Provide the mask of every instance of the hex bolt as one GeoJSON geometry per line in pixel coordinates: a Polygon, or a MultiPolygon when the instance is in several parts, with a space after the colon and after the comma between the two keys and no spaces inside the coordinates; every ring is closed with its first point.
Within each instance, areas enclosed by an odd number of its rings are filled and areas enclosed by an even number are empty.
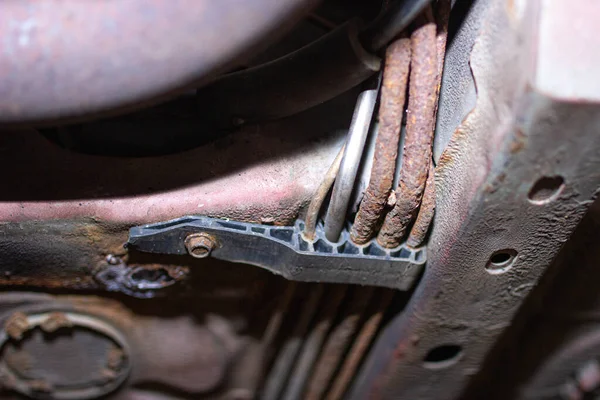
{"type": "Polygon", "coordinates": [[[208,234],[204,233],[195,233],[187,236],[185,240],[185,245],[188,252],[192,257],[199,258],[203,258],[208,257],[216,245],[216,241],[214,237],[208,234]]]}

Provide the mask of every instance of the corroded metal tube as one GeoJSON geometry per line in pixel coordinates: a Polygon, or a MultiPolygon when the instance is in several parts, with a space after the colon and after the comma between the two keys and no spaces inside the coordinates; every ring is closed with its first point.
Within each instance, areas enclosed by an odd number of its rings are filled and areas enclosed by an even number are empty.
{"type": "Polygon", "coordinates": [[[428,22],[415,29],[411,36],[412,55],[406,132],[399,186],[396,191],[397,200],[393,209],[387,214],[377,239],[382,246],[390,248],[398,246],[401,242],[420,205],[432,157],[432,145],[434,128],[433,119],[437,97],[437,60],[436,23],[428,22]]]}
{"type": "Polygon", "coordinates": [[[405,103],[405,97],[408,80],[411,51],[409,38],[400,38],[387,48],[379,108],[379,126],[375,146],[375,154],[369,182],[351,231],[351,239],[358,244],[364,244],[373,236],[376,226],[382,215],[392,188],[398,152],[401,125],[405,103]]]}
{"type": "Polygon", "coordinates": [[[435,176],[433,164],[431,164],[422,200],[416,220],[411,229],[409,236],[407,240],[407,244],[412,247],[416,247],[423,243],[428,231],[434,215],[435,209],[435,176]]]}

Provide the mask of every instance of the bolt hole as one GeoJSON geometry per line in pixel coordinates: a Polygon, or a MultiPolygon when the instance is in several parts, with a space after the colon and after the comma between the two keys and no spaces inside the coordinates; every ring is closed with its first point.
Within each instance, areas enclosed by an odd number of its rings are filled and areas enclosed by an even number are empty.
{"type": "Polygon", "coordinates": [[[509,270],[513,265],[517,255],[516,251],[512,249],[504,249],[495,252],[492,254],[486,266],[487,271],[492,274],[500,274],[505,272],[509,270]]]}
{"type": "Polygon", "coordinates": [[[157,282],[163,280],[172,280],[168,273],[165,269],[160,268],[158,269],[139,269],[131,274],[131,278],[135,281],[140,282],[157,282]]]}
{"type": "Polygon", "coordinates": [[[193,256],[199,257],[203,257],[207,255],[209,253],[209,249],[205,247],[200,246],[192,248],[191,252],[193,256]]]}
{"type": "Polygon", "coordinates": [[[538,205],[546,204],[556,199],[562,191],[564,187],[564,179],[560,176],[553,176],[551,177],[545,176],[536,181],[529,192],[528,197],[531,203],[538,205]]]}
{"type": "Polygon", "coordinates": [[[461,357],[463,352],[461,346],[453,344],[448,344],[435,347],[428,352],[424,360],[423,365],[425,368],[432,369],[440,369],[448,367],[455,364],[461,357]]]}

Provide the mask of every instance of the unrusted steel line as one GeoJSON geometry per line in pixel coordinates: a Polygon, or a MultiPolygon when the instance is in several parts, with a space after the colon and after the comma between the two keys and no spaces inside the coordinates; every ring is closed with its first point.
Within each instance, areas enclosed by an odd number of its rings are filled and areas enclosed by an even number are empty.
{"type": "Polygon", "coordinates": [[[358,244],[363,244],[370,240],[375,233],[376,225],[380,220],[392,188],[397,157],[401,125],[405,103],[405,97],[408,80],[411,51],[410,38],[399,38],[387,48],[379,110],[379,129],[377,135],[375,153],[369,184],[366,190],[351,231],[351,239],[358,244]]]}
{"type": "Polygon", "coordinates": [[[436,33],[436,23],[428,22],[423,24],[413,31],[411,38],[412,53],[406,133],[399,186],[396,191],[397,200],[393,209],[387,214],[377,238],[378,242],[384,247],[391,248],[398,246],[403,238],[420,205],[432,157],[432,146],[434,126],[433,119],[437,95],[437,77],[438,73],[436,33]]]}

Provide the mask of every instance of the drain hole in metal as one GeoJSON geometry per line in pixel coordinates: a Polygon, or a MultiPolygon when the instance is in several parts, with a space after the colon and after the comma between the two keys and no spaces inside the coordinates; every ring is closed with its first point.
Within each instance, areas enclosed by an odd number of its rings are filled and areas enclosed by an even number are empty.
{"type": "Polygon", "coordinates": [[[505,249],[494,252],[490,258],[486,266],[487,271],[492,274],[500,274],[508,271],[513,265],[517,255],[516,251],[512,249],[505,249]]]}
{"type": "Polygon", "coordinates": [[[560,176],[551,176],[553,177],[544,176],[534,183],[528,195],[530,202],[537,205],[547,204],[557,198],[564,188],[564,179],[560,176]]]}
{"type": "Polygon", "coordinates": [[[458,345],[449,344],[447,345],[442,345],[434,348],[429,351],[424,360],[423,365],[425,368],[434,369],[440,369],[448,367],[454,364],[459,360],[462,355],[462,347],[458,345]]]}

